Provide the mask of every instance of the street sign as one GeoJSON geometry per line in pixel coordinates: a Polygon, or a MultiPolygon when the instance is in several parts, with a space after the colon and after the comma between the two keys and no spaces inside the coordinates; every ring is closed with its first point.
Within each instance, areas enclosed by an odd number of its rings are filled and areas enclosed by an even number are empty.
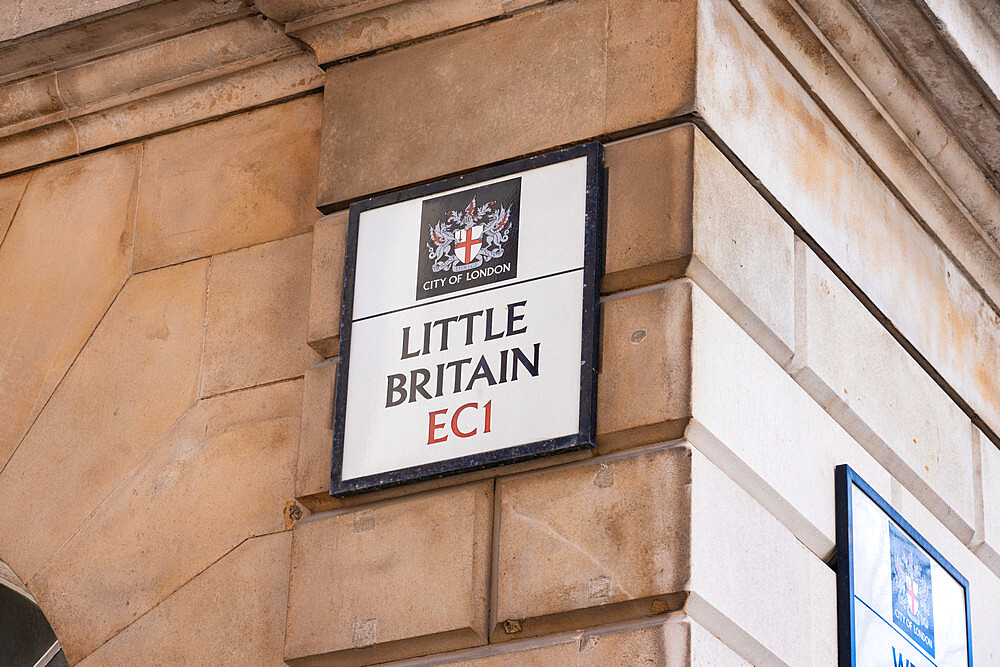
{"type": "Polygon", "coordinates": [[[601,144],[590,143],[354,203],[350,207],[334,425],[331,495],[342,495],[470,471],[594,446],[595,421],[597,318],[603,169],[601,144]]]}
{"type": "Polygon", "coordinates": [[[889,665],[897,667],[972,667],[969,586],[967,580],[921,536],[882,498],[847,465],[836,468],[838,618],[839,660],[841,667],[871,667],[889,665]]]}

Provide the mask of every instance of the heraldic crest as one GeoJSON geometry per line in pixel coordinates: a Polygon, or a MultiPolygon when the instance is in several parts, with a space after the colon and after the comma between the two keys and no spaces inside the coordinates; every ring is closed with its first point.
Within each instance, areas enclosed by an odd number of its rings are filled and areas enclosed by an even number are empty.
{"type": "Polygon", "coordinates": [[[476,268],[493,259],[500,259],[504,253],[504,245],[508,240],[511,229],[510,222],[511,207],[492,201],[478,205],[474,195],[465,209],[447,211],[446,217],[430,227],[427,250],[433,272],[449,271],[458,272],[476,268]]]}
{"type": "Polygon", "coordinates": [[[416,297],[418,299],[475,287],[517,277],[517,265],[521,195],[521,177],[517,177],[426,199],[422,204],[418,251],[416,297]]]}

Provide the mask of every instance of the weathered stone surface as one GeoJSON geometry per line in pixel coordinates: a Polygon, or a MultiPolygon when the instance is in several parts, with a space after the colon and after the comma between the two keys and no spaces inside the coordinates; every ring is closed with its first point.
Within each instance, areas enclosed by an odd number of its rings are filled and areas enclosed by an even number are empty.
{"type": "MultiPolygon", "coordinates": [[[[552,665],[567,665],[574,664],[577,658],[579,638],[573,637],[554,644],[519,650],[500,652],[486,656],[460,659],[450,663],[445,663],[467,667],[548,667],[552,665]]],[[[426,664],[440,664],[440,658],[428,660],[426,664]]],[[[416,667],[420,662],[414,661],[416,667]]]]}
{"type": "Polygon", "coordinates": [[[578,464],[498,480],[499,508],[496,614],[491,642],[656,613],[680,607],[690,572],[689,551],[689,516],[690,448],[672,447],[578,464]],[[517,620],[521,630],[511,634],[503,623],[517,620]]]}
{"type": "Polygon", "coordinates": [[[887,490],[890,476],[771,358],[716,304],[696,287],[692,289],[693,326],[691,399],[693,420],[686,434],[691,443],[736,481],[821,559],[828,557],[835,547],[834,467],[847,461],[879,491],[887,490]],[[789,474],[789,461],[795,461],[795,474],[789,474]]]}
{"type": "Polygon", "coordinates": [[[316,220],[313,234],[312,267],[307,340],[311,347],[325,358],[336,356],[339,352],[340,318],[348,216],[347,210],[316,220]]]}
{"type": "Polygon", "coordinates": [[[16,80],[0,86],[0,132],[7,134],[11,133],[11,126],[19,125],[37,115],[51,114],[61,109],[55,74],[46,74],[38,76],[16,80]]]}
{"type": "Polygon", "coordinates": [[[605,300],[602,305],[602,352],[597,399],[597,429],[599,450],[606,451],[680,437],[690,411],[690,282],[679,279],[654,289],[605,300]],[[648,387],[641,401],[634,400],[636,387],[648,387]]]}
{"type": "Polygon", "coordinates": [[[314,57],[308,54],[292,55],[177,88],[167,90],[102,110],[74,117],[71,122],[61,121],[0,138],[0,174],[70,156],[229,114],[318,89],[323,84],[323,72],[316,66],[314,57]]]}
{"type": "Polygon", "coordinates": [[[295,497],[311,509],[319,502],[326,502],[329,496],[333,434],[334,393],[338,365],[335,359],[306,369],[301,408],[301,428],[298,446],[297,466],[295,480],[295,497]]]}
{"type": "Polygon", "coordinates": [[[0,369],[0,467],[6,462],[129,276],[134,206],[139,150],[124,148],[68,162],[0,181],[0,233],[0,240],[0,369]]]}
{"type": "Polygon", "coordinates": [[[614,132],[669,118],[693,110],[695,86],[696,18],[698,2],[637,3],[626,0],[607,0],[606,131],[614,132]]]}
{"type": "Polygon", "coordinates": [[[982,495],[976,502],[981,502],[982,524],[974,551],[995,574],[1000,578],[1000,450],[981,433],[976,428],[974,435],[978,443],[981,480],[979,486],[982,495]]]}
{"type": "Polygon", "coordinates": [[[551,665],[578,665],[582,667],[612,665],[664,665],[670,667],[686,665],[710,665],[714,667],[747,667],[747,663],[718,639],[695,622],[683,612],[674,612],[656,618],[630,623],[625,627],[615,625],[573,634],[562,634],[549,638],[493,644],[489,648],[475,649],[442,656],[432,656],[396,663],[401,666],[416,667],[445,664],[467,667],[547,667],[551,665]]]}
{"type": "MultiPolygon", "coordinates": [[[[186,0],[182,2],[154,3],[150,5],[132,7],[124,13],[113,12],[92,20],[72,24],[53,31],[32,35],[30,39],[8,41],[0,45],[0,81],[42,72],[47,72],[101,56],[111,51],[120,49],[123,44],[138,47],[214,23],[226,21],[232,13],[244,13],[251,0],[186,0]]],[[[18,2],[4,4],[0,12],[7,11],[9,6],[19,12],[18,2]]],[[[10,27],[9,20],[3,24],[10,27]]]]}
{"type": "MultiPolygon", "coordinates": [[[[692,457],[691,506],[691,556],[690,596],[684,609],[692,618],[752,665],[774,664],[827,666],[837,664],[836,573],[806,548],[770,514],[704,456],[694,450],[692,457]]],[[[795,457],[796,463],[806,457],[795,457]]]]}
{"type": "Polygon", "coordinates": [[[310,96],[147,140],[144,145],[142,179],[136,225],[135,271],[139,271],[251,245],[308,231],[319,214],[314,207],[317,152],[321,101],[318,96],[310,96]]]}
{"type": "Polygon", "coordinates": [[[187,412],[116,491],[90,517],[29,584],[51,621],[69,661],[82,659],[247,538],[283,530],[282,503],[291,496],[302,381],[289,381],[202,400],[187,412]]]}
{"type": "Polygon", "coordinates": [[[110,106],[117,100],[130,101],[142,97],[152,88],[175,87],[248,67],[255,60],[272,59],[301,51],[281,30],[278,25],[255,16],[221,23],[206,29],[192,31],[136,49],[129,49],[58,71],[58,98],[62,105],[71,110],[84,107],[99,108],[110,106]]]}
{"type": "Polygon", "coordinates": [[[0,175],[13,171],[78,153],[78,138],[69,122],[63,121],[5,137],[0,137],[0,175]]]}
{"type": "Polygon", "coordinates": [[[578,665],[598,667],[605,665],[662,665],[676,667],[683,665],[710,665],[714,667],[747,667],[747,663],[718,639],[680,611],[669,615],[664,623],[622,632],[587,633],[582,636],[579,645],[578,665]]]}
{"type": "Polygon", "coordinates": [[[699,49],[698,106],[705,119],[747,167],[923,355],[994,429],[1000,429],[1000,374],[991,371],[1000,366],[1000,319],[979,293],[873,171],[732,6],[722,0],[699,1],[699,49]]]}
{"type": "Polygon", "coordinates": [[[727,310],[773,357],[782,362],[789,358],[794,344],[794,233],[788,225],[701,131],[695,131],[693,139],[693,200],[692,243],[694,256],[688,268],[688,275],[716,300],[726,303],[727,310]]]}
{"type": "Polygon", "coordinates": [[[286,27],[291,34],[307,43],[317,55],[318,62],[322,64],[405,42],[501,15],[505,11],[502,0],[412,0],[398,3],[376,3],[374,9],[363,11],[363,4],[354,12],[327,22],[316,23],[309,19],[305,19],[306,28],[294,23],[286,27]]]}
{"type": "MultiPolygon", "coordinates": [[[[887,52],[884,43],[854,11],[849,0],[803,0],[795,5],[776,5],[766,0],[743,0],[742,7],[775,44],[811,92],[823,100],[825,109],[877,167],[953,255],[990,294],[1000,294],[1000,258],[989,247],[992,243],[982,229],[1000,229],[1000,208],[996,204],[996,191],[965,146],[952,133],[934,105],[887,52]],[[813,32],[818,27],[823,38],[813,32]]],[[[967,3],[944,2],[957,8],[967,3]]]]}
{"type": "Polygon", "coordinates": [[[914,492],[964,542],[971,540],[974,529],[973,464],[972,428],[968,417],[815,255],[803,246],[800,316],[805,335],[798,348],[795,365],[803,367],[795,376],[813,395],[891,474],[914,492]]]}
{"type": "Polygon", "coordinates": [[[0,180],[0,244],[2,244],[15,213],[20,205],[31,174],[26,172],[0,180]]]}
{"type": "Polygon", "coordinates": [[[368,507],[327,518],[317,518],[298,525],[294,531],[285,655],[290,664],[312,664],[321,660],[347,664],[367,664],[397,658],[445,651],[486,643],[488,587],[493,499],[492,483],[485,482],[368,507]]]}
{"type": "Polygon", "coordinates": [[[106,643],[80,663],[84,667],[96,667],[102,665],[149,664],[282,665],[281,655],[288,589],[288,574],[291,534],[285,532],[248,539],[106,643]]]}
{"type": "Polygon", "coordinates": [[[658,282],[682,275],[691,252],[691,224],[693,143],[695,131],[692,125],[683,126],[611,144],[605,148],[605,163],[607,170],[607,230],[605,244],[605,274],[602,279],[602,292],[607,293],[658,282]]]}
{"type": "Polygon", "coordinates": [[[305,343],[307,323],[310,257],[312,242],[311,233],[293,237],[259,245],[214,257],[211,275],[201,395],[205,396],[301,375],[321,358],[305,343]]]}
{"type": "Polygon", "coordinates": [[[90,0],[84,3],[73,0],[13,0],[8,4],[6,20],[0,30],[0,40],[6,40],[87,17],[128,4],[129,0],[90,0]]]}
{"type": "Polygon", "coordinates": [[[604,128],[605,36],[606,6],[602,0],[571,0],[390,52],[338,65],[327,71],[319,182],[319,204],[329,204],[600,134],[604,128]]]}
{"type": "Polygon", "coordinates": [[[122,290],[0,476],[0,533],[6,536],[3,557],[26,579],[31,579],[56,550],[195,401],[203,335],[208,261],[201,260],[132,277],[122,290]]]}

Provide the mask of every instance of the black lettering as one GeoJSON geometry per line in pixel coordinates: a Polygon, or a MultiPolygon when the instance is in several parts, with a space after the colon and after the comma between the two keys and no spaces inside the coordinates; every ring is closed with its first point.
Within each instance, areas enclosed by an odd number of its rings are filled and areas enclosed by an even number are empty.
{"type": "Polygon", "coordinates": [[[430,380],[430,373],[427,369],[421,368],[410,370],[410,392],[409,403],[416,402],[418,391],[421,396],[427,399],[433,398],[424,388],[430,380]]]}
{"type": "Polygon", "coordinates": [[[424,328],[424,334],[422,354],[428,354],[430,350],[431,332],[432,326],[430,322],[425,322],[423,326],[424,328]]]}
{"type": "Polygon", "coordinates": [[[448,348],[448,323],[457,322],[458,318],[456,317],[449,317],[434,322],[433,326],[441,325],[441,344],[440,351],[446,351],[448,348]]]}
{"type": "Polygon", "coordinates": [[[513,328],[516,323],[524,319],[525,314],[515,315],[515,310],[526,305],[526,301],[522,301],[513,304],[509,304],[507,308],[508,313],[508,318],[506,336],[512,336],[526,332],[527,328],[526,325],[518,329],[513,328]]]}
{"type": "Polygon", "coordinates": [[[507,366],[508,350],[502,350],[501,355],[500,374],[499,383],[505,383],[507,380],[507,366]]]}
{"type": "Polygon", "coordinates": [[[473,343],[474,325],[475,317],[483,315],[483,310],[472,312],[461,315],[456,318],[457,321],[466,320],[466,340],[465,345],[470,345],[473,343]]]}
{"type": "Polygon", "coordinates": [[[540,348],[540,343],[534,343],[533,361],[529,363],[527,358],[520,348],[513,348],[512,351],[514,355],[512,366],[511,381],[517,381],[518,364],[520,362],[533,378],[538,375],[538,368],[540,348]]]}
{"type": "Polygon", "coordinates": [[[462,391],[461,386],[462,388],[462,368],[463,366],[472,362],[471,358],[462,359],[450,362],[446,365],[449,368],[455,367],[455,380],[453,393],[458,393],[462,391]]]}
{"type": "Polygon", "coordinates": [[[486,360],[485,356],[483,356],[478,363],[474,372],[470,379],[465,391],[471,390],[476,380],[485,378],[490,386],[496,384],[496,381],[487,361],[486,360]]]}
{"type": "Polygon", "coordinates": [[[402,335],[402,354],[401,359],[407,359],[420,355],[420,350],[409,352],[409,339],[410,327],[404,327],[402,335]]]}
{"type": "Polygon", "coordinates": [[[486,309],[486,328],[485,341],[494,340],[504,336],[504,331],[502,330],[498,333],[493,333],[492,329],[493,317],[493,308],[486,309]]]}
{"type": "Polygon", "coordinates": [[[438,364],[436,368],[437,369],[436,388],[435,397],[441,397],[443,392],[445,364],[438,364]]]}
{"type": "Polygon", "coordinates": [[[388,376],[387,381],[387,392],[386,407],[392,407],[403,403],[407,397],[407,392],[405,387],[406,383],[406,376],[402,374],[393,374],[388,376]],[[394,398],[397,394],[399,398],[394,398]]]}

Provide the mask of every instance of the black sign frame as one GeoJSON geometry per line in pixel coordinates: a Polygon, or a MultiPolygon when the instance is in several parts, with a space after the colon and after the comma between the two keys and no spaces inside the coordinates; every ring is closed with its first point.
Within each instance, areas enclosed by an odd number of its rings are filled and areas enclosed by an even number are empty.
{"type": "Polygon", "coordinates": [[[854,515],[851,487],[855,486],[867,496],[893,522],[963,587],[965,595],[966,632],[968,667],[973,667],[970,584],[965,577],[884,499],[847,464],[841,464],[835,468],[836,552],[838,663],[840,667],[853,667],[857,665],[854,601],[853,524],[854,515]]]}
{"type": "MultiPolygon", "coordinates": [[[[350,204],[346,245],[340,332],[340,345],[334,408],[330,495],[338,497],[390,488],[595,447],[596,443],[596,403],[598,368],[600,282],[604,266],[603,232],[605,224],[605,185],[602,143],[591,142],[532,157],[506,162],[465,174],[373,197],[350,204]],[[583,325],[582,329],[579,431],[575,434],[344,480],[342,475],[357,253],[360,218],[361,212],[413,199],[420,198],[581,157],[587,158],[583,282],[583,325]]],[[[517,284],[516,280],[464,292],[460,296],[488,291],[517,284]]],[[[436,303],[453,297],[444,297],[430,301],[436,303]]]]}

